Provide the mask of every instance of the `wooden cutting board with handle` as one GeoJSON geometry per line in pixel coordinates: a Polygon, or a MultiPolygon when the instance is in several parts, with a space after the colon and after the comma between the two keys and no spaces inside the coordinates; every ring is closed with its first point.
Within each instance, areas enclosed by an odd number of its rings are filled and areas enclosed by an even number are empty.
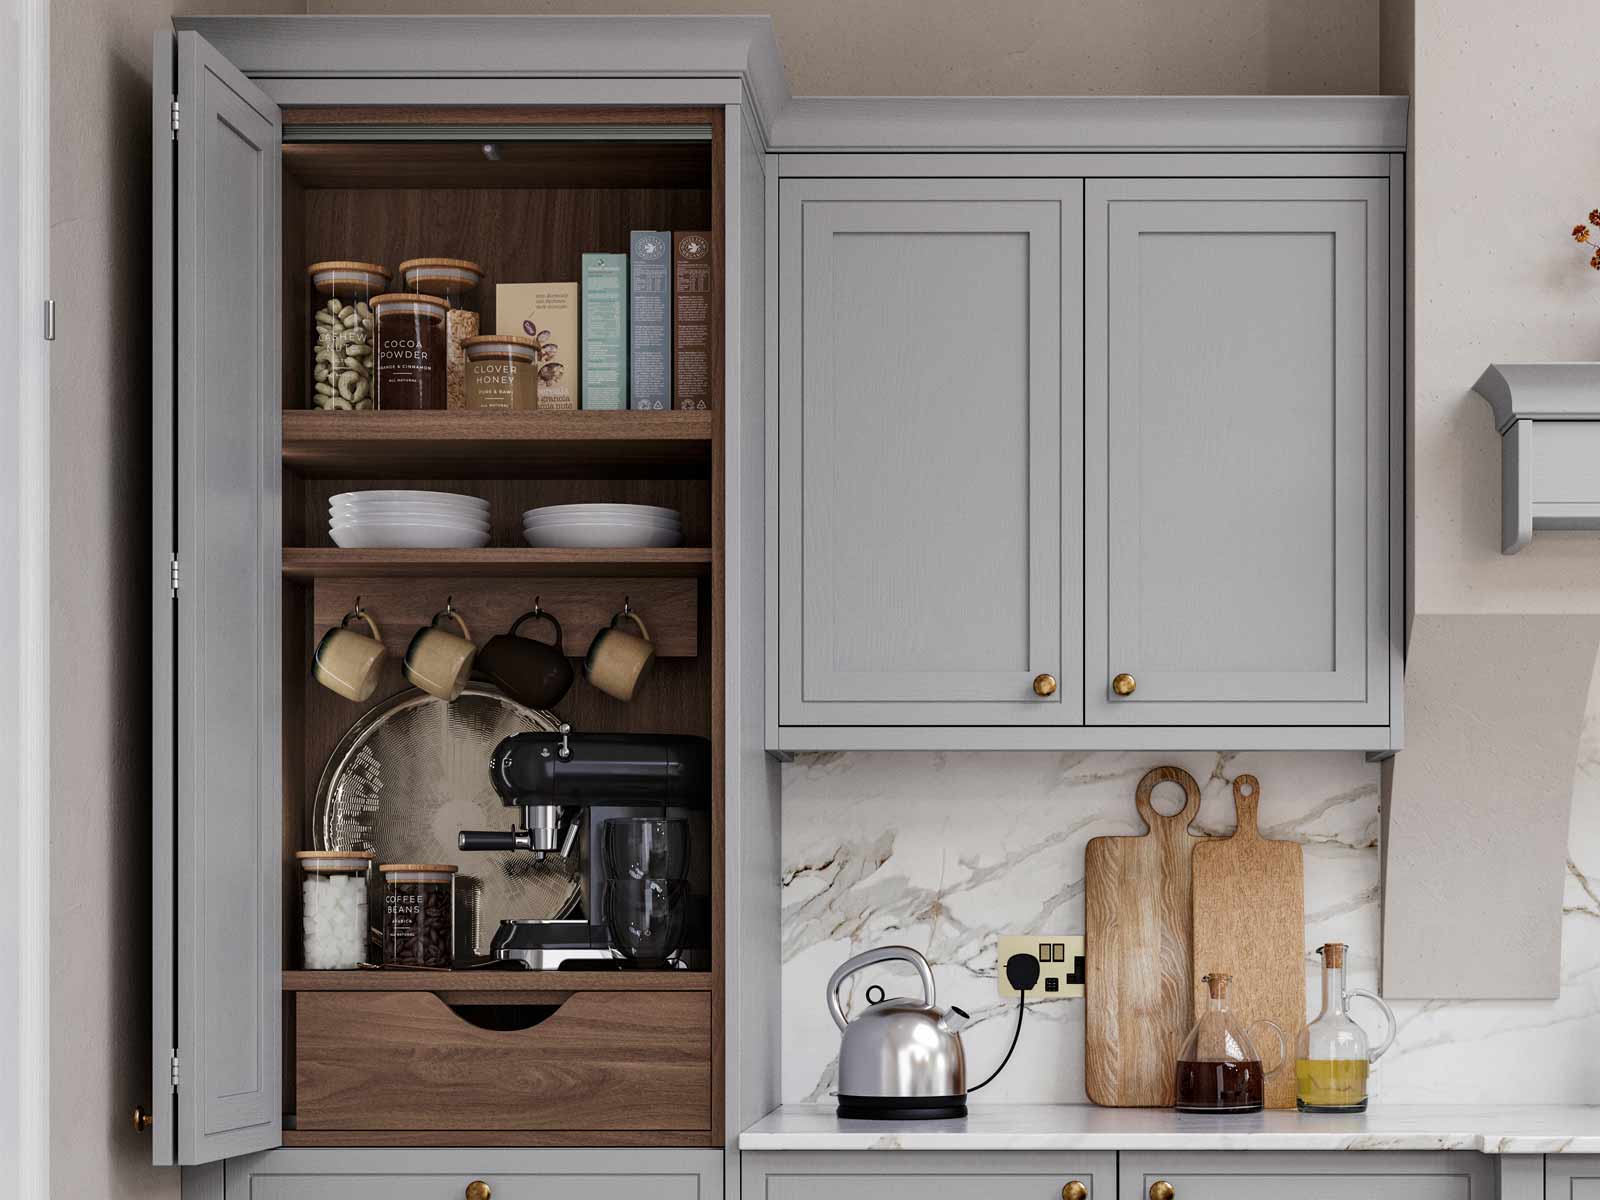
{"type": "Polygon", "coordinates": [[[1085,859],[1086,1009],[1086,1089],[1090,1100],[1102,1106],[1159,1107],[1173,1104],[1176,1056],[1193,1023],[1191,855],[1196,838],[1187,831],[1200,806],[1200,791],[1193,777],[1179,767],[1161,766],[1146,773],[1138,783],[1134,802],[1149,831],[1142,835],[1096,837],[1087,843],[1085,859]],[[1177,782],[1187,795],[1183,809],[1169,818],[1151,806],[1151,792],[1161,782],[1177,782]]]}
{"type": "MultiPolygon", "coordinates": [[[[1299,843],[1262,838],[1258,826],[1259,781],[1245,773],[1232,781],[1238,828],[1229,838],[1205,838],[1193,850],[1193,1014],[1196,1018],[1206,1005],[1206,990],[1199,980],[1208,972],[1228,972],[1234,977],[1228,993],[1231,1008],[1240,1024],[1247,1028],[1264,1019],[1282,1029],[1288,1060],[1265,1081],[1265,1105],[1272,1109],[1292,1109],[1297,1105],[1293,1061],[1297,1037],[1305,1021],[1303,858],[1299,843]]],[[[1278,1058],[1278,1043],[1269,1029],[1248,1031],[1265,1068],[1272,1069],[1278,1058]]]]}

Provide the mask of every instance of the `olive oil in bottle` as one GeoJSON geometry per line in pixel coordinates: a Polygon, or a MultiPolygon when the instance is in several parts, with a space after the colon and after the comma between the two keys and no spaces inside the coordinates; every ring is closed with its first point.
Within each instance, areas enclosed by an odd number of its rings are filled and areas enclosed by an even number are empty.
{"type": "Polygon", "coordinates": [[[1343,1112],[1361,1111],[1366,1106],[1368,1062],[1364,1059],[1298,1059],[1296,1065],[1296,1075],[1298,1107],[1306,1111],[1343,1112]]]}
{"type": "Polygon", "coordinates": [[[1396,1027],[1393,1011],[1376,995],[1364,989],[1347,989],[1345,981],[1345,944],[1330,943],[1318,948],[1323,964],[1321,1013],[1299,1034],[1296,1059],[1297,1107],[1302,1113],[1361,1113],[1367,1109],[1369,1066],[1393,1043],[1396,1027]],[[1389,1029],[1385,1040],[1373,1049],[1365,1031],[1349,1015],[1349,1000],[1355,997],[1366,999],[1378,1006],[1388,1019],[1389,1029]]]}

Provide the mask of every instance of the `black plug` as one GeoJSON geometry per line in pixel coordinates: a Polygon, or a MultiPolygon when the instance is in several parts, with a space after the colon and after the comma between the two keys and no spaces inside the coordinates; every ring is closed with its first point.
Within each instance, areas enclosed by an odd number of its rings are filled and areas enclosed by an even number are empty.
{"type": "Polygon", "coordinates": [[[1030,990],[1036,986],[1040,978],[1041,970],[1039,959],[1031,954],[1019,953],[1011,956],[1006,962],[1005,967],[1006,977],[1011,986],[1020,993],[1030,990]]]}

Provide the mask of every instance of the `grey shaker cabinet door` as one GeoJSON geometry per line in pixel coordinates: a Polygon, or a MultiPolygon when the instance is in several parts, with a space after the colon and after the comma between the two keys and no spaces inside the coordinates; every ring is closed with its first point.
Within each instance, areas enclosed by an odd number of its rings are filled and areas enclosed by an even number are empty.
{"type": "MultiPolygon", "coordinates": [[[[164,116],[169,100],[157,83],[155,235],[154,540],[158,560],[176,552],[182,577],[175,599],[165,571],[158,571],[155,627],[153,876],[155,1161],[202,1163],[279,1144],[281,1116],[281,651],[279,338],[281,140],[278,109],[198,35],[185,31],[176,37],[176,93],[181,103],[181,129],[174,143],[164,116]],[[180,1060],[176,1089],[168,1081],[174,1049],[180,1060]]],[[[173,80],[173,41],[158,38],[156,80],[173,80]]]]}
{"type": "MultiPolygon", "coordinates": [[[[1587,1156],[1547,1155],[1544,1160],[1544,1200],[1600,1200],[1600,1157],[1587,1156]]],[[[1503,1200],[1514,1200],[1508,1196],[1503,1200]]]]}
{"type": "Polygon", "coordinates": [[[494,1200],[722,1200],[724,1162],[721,1150],[557,1149],[359,1149],[278,1150],[226,1163],[226,1200],[462,1200],[469,1184],[476,1180],[486,1183],[494,1200]]]}
{"type": "Polygon", "coordinates": [[[1075,681],[1079,676],[1081,402],[1079,360],[1082,183],[1076,180],[799,180],[781,182],[779,222],[779,723],[795,725],[1074,725],[1082,723],[1075,681]],[[1042,673],[1063,683],[1052,695],[1036,695],[1033,682],[1042,673]]]}
{"type": "Polygon", "coordinates": [[[1493,1159],[1475,1152],[1271,1152],[1255,1152],[1120,1153],[1118,1200],[1147,1200],[1152,1186],[1163,1180],[1172,1186],[1175,1200],[1385,1200],[1494,1200],[1496,1192],[1493,1159]]]}
{"type": "Polygon", "coordinates": [[[1065,1186],[1075,1180],[1084,1185],[1088,1200],[1114,1200],[1117,1176],[1116,1154],[1107,1152],[905,1152],[879,1151],[845,1151],[745,1153],[741,1154],[742,1200],[976,1200],[1061,1200],[1065,1186]]]}
{"type": "Polygon", "coordinates": [[[1090,181],[1086,209],[1086,722],[1091,725],[1384,725],[1389,720],[1389,196],[1384,179],[1149,179],[1090,181]],[[1135,677],[1132,695],[1115,695],[1110,682],[1122,672],[1135,677]]]}

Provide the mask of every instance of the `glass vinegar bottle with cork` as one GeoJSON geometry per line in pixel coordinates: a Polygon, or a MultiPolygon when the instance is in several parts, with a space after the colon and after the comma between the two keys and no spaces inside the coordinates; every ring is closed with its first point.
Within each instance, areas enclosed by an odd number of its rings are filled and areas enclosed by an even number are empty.
{"type": "Polygon", "coordinates": [[[1380,997],[1365,989],[1348,989],[1345,985],[1346,944],[1328,943],[1317,950],[1322,959],[1322,1005],[1320,1014],[1299,1034],[1296,1059],[1297,1106],[1300,1112],[1337,1114],[1362,1113],[1368,1106],[1368,1068],[1392,1045],[1398,1028],[1394,1013],[1380,997]],[[1383,1011],[1389,1026],[1386,1038],[1373,1050],[1365,1032],[1349,1015],[1349,1000],[1357,996],[1371,1001],[1383,1011]]]}

